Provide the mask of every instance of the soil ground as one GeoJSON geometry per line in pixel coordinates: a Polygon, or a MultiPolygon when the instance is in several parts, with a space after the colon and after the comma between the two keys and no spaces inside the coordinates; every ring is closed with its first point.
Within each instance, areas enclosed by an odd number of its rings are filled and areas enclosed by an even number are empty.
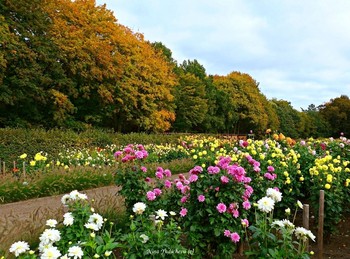
{"type": "MultiPolygon", "coordinates": [[[[328,236],[324,236],[323,241],[323,258],[327,258],[338,259],[338,258],[345,259],[350,259],[350,213],[347,213],[337,227],[337,232],[328,236]]],[[[310,220],[310,227],[313,232],[316,236],[317,240],[317,225],[310,220]]],[[[310,244],[311,250],[315,252],[315,255],[319,255],[318,254],[318,243],[310,244]]],[[[318,258],[317,256],[314,258],[318,258]]]]}
{"type": "MultiPolygon", "coordinates": [[[[57,215],[63,215],[64,209],[61,203],[61,199],[62,195],[35,199],[8,204],[0,205],[0,250],[7,250],[10,245],[19,238],[24,239],[28,239],[32,235],[33,231],[41,229],[45,224],[46,220],[57,215]]],[[[338,232],[329,236],[324,236],[323,247],[323,258],[336,259],[350,259],[350,214],[347,214],[338,226],[338,232]]],[[[121,209],[123,204],[120,198],[116,195],[118,190],[117,186],[110,186],[84,191],[89,198],[95,200],[96,208],[100,208],[113,205],[114,208],[121,209]]],[[[322,258],[318,256],[318,243],[314,243],[310,240],[310,250],[315,252],[314,258],[322,258]]],[[[310,228],[317,238],[317,226],[311,216],[310,223],[310,228]]],[[[245,258],[238,255],[237,258],[245,258]]]]}

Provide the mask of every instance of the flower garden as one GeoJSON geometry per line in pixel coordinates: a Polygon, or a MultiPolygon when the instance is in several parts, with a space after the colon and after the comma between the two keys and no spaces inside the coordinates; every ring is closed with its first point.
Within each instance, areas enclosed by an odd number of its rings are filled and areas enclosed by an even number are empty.
{"type": "MultiPolygon", "coordinates": [[[[108,145],[102,148],[79,149],[69,148],[52,157],[44,152],[38,152],[32,158],[25,154],[18,154],[18,160],[9,174],[15,180],[17,188],[27,194],[34,193],[35,178],[60,168],[63,177],[69,177],[78,168],[95,168],[105,181],[99,180],[101,184],[115,184],[121,187],[118,194],[124,199],[125,209],[119,216],[100,215],[83,191],[60,189],[65,213],[58,218],[48,218],[44,230],[31,240],[13,240],[11,247],[0,247],[4,258],[205,258],[233,258],[240,256],[247,258],[310,258],[314,253],[309,248],[308,243],[318,241],[314,233],[300,225],[296,218],[302,212],[303,204],[307,202],[314,213],[318,211],[320,190],[324,190],[325,196],[324,215],[324,231],[329,234],[335,231],[343,216],[349,209],[346,203],[350,195],[350,164],[349,151],[350,143],[344,135],[337,139],[308,139],[295,141],[281,134],[269,134],[262,140],[248,139],[235,141],[208,136],[195,135],[179,137],[177,144],[131,144],[124,146],[108,145]]],[[[4,201],[11,201],[3,192],[4,201]]]]}

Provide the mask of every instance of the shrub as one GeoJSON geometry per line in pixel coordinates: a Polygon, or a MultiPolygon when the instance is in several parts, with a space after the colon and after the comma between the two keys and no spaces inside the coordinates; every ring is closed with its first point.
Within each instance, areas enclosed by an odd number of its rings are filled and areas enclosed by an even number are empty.
{"type": "Polygon", "coordinates": [[[62,194],[70,191],[74,189],[80,190],[84,190],[113,184],[114,178],[114,169],[106,167],[102,169],[92,168],[74,167],[67,170],[60,168],[54,168],[47,173],[37,172],[25,178],[14,178],[9,175],[0,175],[0,203],[7,203],[29,199],[62,194]]]}
{"type": "Polygon", "coordinates": [[[249,198],[253,191],[249,184],[251,179],[246,176],[245,169],[236,164],[231,164],[231,157],[225,157],[220,160],[216,166],[210,166],[204,171],[202,167],[197,166],[190,170],[188,180],[183,175],[174,181],[174,186],[181,198],[181,208],[180,213],[189,245],[194,248],[194,253],[199,256],[205,257],[218,256],[222,258],[226,258],[232,255],[236,249],[244,229],[241,221],[246,218],[250,205],[249,198]]]}

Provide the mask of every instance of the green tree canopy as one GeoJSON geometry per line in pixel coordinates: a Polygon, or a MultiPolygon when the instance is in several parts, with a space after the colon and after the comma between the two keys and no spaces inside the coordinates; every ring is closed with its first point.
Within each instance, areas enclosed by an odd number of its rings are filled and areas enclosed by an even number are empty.
{"type": "Polygon", "coordinates": [[[272,99],[271,102],[278,116],[280,123],[279,131],[283,133],[285,135],[289,137],[295,138],[299,137],[298,127],[301,119],[300,120],[299,112],[292,107],[290,102],[283,100],[272,99]]]}
{"type": "Polygon", "coordinates": [[[174,70],[179,80],[177,85],[175,88],[175,93],[176,119],[173,126],[173,130],[185,132],[197,131],[202,132],[201,124],[205,118],[208,109],[208,105],[206,97],[206,73],[204,67],[196,60],[192,61],[188,60],[183,62],[180,66],[176,66],[174,70]]]}
{"type": "Polygon", "coordinates": [[[227,133],[231,129],[235,133],[247,133],[251,130],[255,130],[258,134],[262,134],[269,127],[278,127],[278,119],[274,111],[265,96],[261,93],[257,82],[248,74],[237,72],[233,72],[226,76],[214,76],[214,84],[220,92],[222,91],[221,98],[223,98],[220,103],[221,107],[221,112],[224,117],[227,133]]]}
{"type": "Polygon", "coordinates": [[[205,86],[201,80],[194,75],[189,73],[185,73],[179,76],[179,85],[175,89],[176,119],[173,126],[175,130],[182,132],[186,132],[191,131],[203,121],[207,112],[208,108],[207,101],[205,98],[205,86]]]}
{"type": "Polygon", "coordinates": [[[349,97],[345,95],[341,95],[341,96],[330,100],[330,101],[319,107],[320,113],[327,122],[332,126],[332,130],[331,134],[335,137],[339,137],[341,132],[349,134],[350,124],[350,101],[349,97]]]}
{"type": "Polygon", "coordinates": [[[0,8],[1,34],[3,38],[1,37],[0,71],[1,75],[0,94],[0,125],[19,126],[27,126],[31,124],[47,124],[51,119],[47,111],[51,103],[49,90],[55,85],[59,84],[66,80],[61,66],[57,61],[56,57],[58,50],[47,35],[52,25],[52,21],[46,12],[44,11],[43,2],[38,0],[29,1],[21,0],[5,0],[0,2],[0,8]]]}
{"type": "Polygon", "coordinates": [[[37,126],[52,127],[66,127],[79,130],[92,126],[113,128],[120,132],[142,131],[153,132],[163,132],[169,130],[202,132],[247,133],[251,130],[262,136],[267,128],[278,130],[291,137],[339,135],[340,132],[347,132],[350,127],[350,99],[346,96],[340,96],[317,108],[312,104],[307,111],[299,112],[293,109],[288,101],[274,99],[270,101],[261,93],[258,82],[248,74],[235,71],[225,76],[207,75],[205,68],[196,60],[185,60],[179,66],[172,56],[172,51],[160,42],[151,43],[145,39],[143,34],[135,32],[119,23],[114,14],[103,5],[97,6],[95,0],[31,0],[1,0],[0,5],[0,127],[10,126],[23,127],[37,126]]]}

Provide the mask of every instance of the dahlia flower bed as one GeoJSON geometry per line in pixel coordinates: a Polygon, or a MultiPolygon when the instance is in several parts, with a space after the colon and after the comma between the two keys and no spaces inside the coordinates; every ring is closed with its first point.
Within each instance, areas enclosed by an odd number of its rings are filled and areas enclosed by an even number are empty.
{"type": "MultiPolygon", "coordinates": [[[[66,170],[73,167],[80,166],[88,166],[97,168],[101,168],[105,166],[115,166],[116,163],[114,155],[115,152],[119,147],[113,144],[111,145],[107,145],[103,147],[81,148],[64,148],[55,157],[43,151],[38,152],[32,157],[30,157],[25,153],[18,156],[18,160],[16,161],[17,167],[12,169],[12,173],[20,174],[24,171],[28,174],[34,173],[38,171],[45,172],[52,169],[54,167],[60,167],[66,170]],[[25,170],[22,169],[23,162],[25,165],[25,170]]],[[[148,154],[147,163],[160,162],[168,162],[175,159],[179,159],[189,157],[189,154],[187,149],[180,145],[170,144],[159,145],[149,144],[144,146],[146,147],[148,154]]]]}
{"type": "Polygon", "coordinates": [[[311,206],[317,211],[319,190],[325,190],[325,231],[333,231],[345,210],[344,201],[349,198],[349,142],[343,135],[338,139],[317,140],[309,139],[296,142],[280,134],[269,136],[264,140],[242,140],[234,143],[211,138],[183,138],[181,145],[189,156],[195,161],[196,166],[186,173],[175,175],[168,169],[161,167],[150,173],[145,165],[150,154],[144,146],[131,144],[114,153],[114,157],[119,166],[115,175],[115,183],[122,187],[119,194],[125,199],[126,212],[128,219],[126,228],[115,229],[90,207],[87,198],[82,194],[75,192],[63,196],[63,202],[69,211],[65,214],[63,222],[56,222],[51,218],[47,223],[49,230],[45,230],[39,238],[40,242],[37,247],[31,247],[23,240],[14,243],[8,250],[15,256],[21,258],[140,258],[208,258],[212,257],[229,258],[236,253],[240,245],[244,243],[244,255],[253,258],[310,258],[314,252],[308,250],[307,244],[308,240],[316,241],[315,236],[311,231],[296,225],[295,216],[302,208],[301,200],[308,200],[311,206]]]}

